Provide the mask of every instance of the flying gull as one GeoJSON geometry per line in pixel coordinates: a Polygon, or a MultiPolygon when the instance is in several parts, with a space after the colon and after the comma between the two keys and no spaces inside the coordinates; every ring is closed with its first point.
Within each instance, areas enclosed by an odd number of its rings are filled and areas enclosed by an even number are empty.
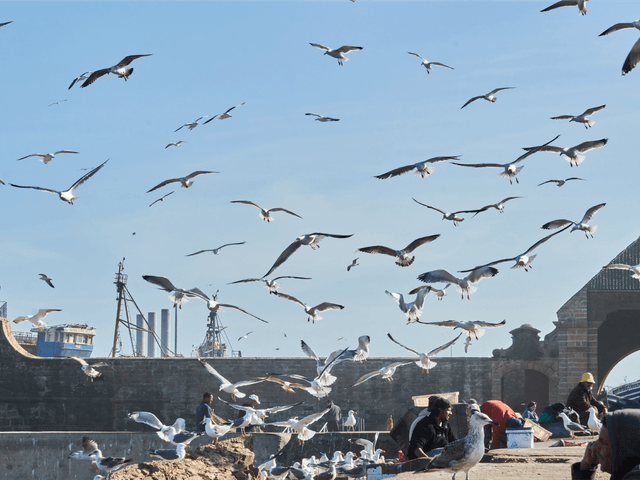
{"type": "Polygon", "coordinates": [[[213,367],[201,358],[197,359],[207,371],[218,379],[221,383],[219,391],[223,390],[231,395],[234,401],[238,398],[244,398],[246,394],[238,390],[239,388],[263,382],[263,379],[251,380],[247,380],[234,383],[233,384],[223,376],[213,367]]]}
{"type": "Polygon", "coordinates": [[[413,241],[403,249],[397,250],[384,246],[379,245],[360,248],[357,250],[365,253],[378,254],[385,254],[393,257],[397,257],[396,264],[402,267],[410,266],[415,261],[415,256],[408,255],[420,246],[433,241],[438,238],[441,234],[436,234],[419,238],[413,241]]]}
{"type": "Polygon", "coordinates": [[[236,108],[245,104],[247,102],[242,103],[234,106],[225,111],[224,113],[215,115],[204,123],[205,124],[206,124],[213,120],[217,118],[220,120],[222,120],[233,117],[228,113],[232,110],[236,108]]]}
{"type": "Polygon", "coordinates": [[[18,161],[31,157],[36,156],[36,157],[40,157],[39,159],[42,163],[46,164],[50,162],[57,154],[65,153],[69,153],[78,154],[79,152],[67,150],[62,150],[54,153],[50,153],[44,154],[40,153],[36,153],[19,158],[18,161]]]}
{"type": "MultiPolygon", "coordinates": [[[[202,116],[190,123],[186,123],[174,130],[174,133],[178,131],[182,128],[187,126],[189,130],[193,130],[195,128],[199,125],[199,121],[204,118],[206,118],[209,116],[202,116]]],[[[166,148],[171,145],[175,145],[175,144],[169,144],[166,148]]],[[[178,145],[176,145],[176,146],[180,146],[178,145]]]]}
{"type": "Polygon", "coordinates": [[[543,182],[537,186],[540,186],[549,183],[556,183],[557,187],[561,187],[567,182],[573,180],[580,180],[584,181],[585,179],[580,178],[576,177],[570,177],[564,180],[560,179],[560,180],[553,179],[543,182]]]}
{"type": "Polygon", "coordinates": [[[585,156],[580,154],[602,147],[608,143],[608,138],[592,141],[587,141],[572,147],[565,148],[553,146],[546,144],[541,147],[529,147],[524,149],[530,151],[534,149],[537,151],[548,151],[558,153],[565,156],[565,159],[569,162],[571,166],[577,166],[584,161],[585,156]]]}
{"type": "Polygon", "coordinates": [[[265,209],[261,207],[255,203],[247,200],[239,200],[237,201],[232,201],[229,203],[235,203],[246,204],[254,206],[260,209],[260,217],[265,221],[270,222],[275,219],[269,213],[272,212],[281,211],[297,217],[303,218],[293,212],[283,208],[277,208],[265,209]]]}
{"type": "MultiPolygon", "coordinates": [[[[182,143],[186,143],[186,141],[184,141],[180,140],[180,141],[173,143],[169,143],[165,148],[165,149],[171,146],[180,147],[182,143]]],[[[180,128],[182,128],[181,126],[180,128]]]]}
{"type": "Polygon", "coordinates": [[[317,433],[307,427],[322,417],[331,409],[327,407],[325,410],[299,419],[296,417],[290,419],[286,421],[276,422],[269,423],[264,425],[271,425],[284,427],[289,429],[298,435],[299,444],[304,444],[305,441],[310,439],[317,433]]]}
{"type": "Polygon", "coordinates": [[[207,174],[220,173],[216,171],[196,171],[184,177],[169,179],[162,182],[146,192],[149,193],[166,185],[171,183],[175,183],[180,182],[182,188],[189,188],[193,183],[192,179],[200,175],[207,174]]]}
{"type": "Polygon", "coordinates": [[[421,289],[427,289],[428,292],[432,292],[437,298],[439,302],[440,301],[446,296],[446,290],[450,285],[451,284],[447,284],[444,288],[440,290],[430,286],[426,285],[415,288],[408,293],[410,294],[414,294],[418,293],[421,289]]]}
{"type": "Polygon", "coordinates": [[[321,375],[320,381],[325,386],[331,386],[336,380],[338,378],[330,374],[330,369],[325,370],[326,366],[332,363],[334,366],[352,357],[347,355],[348,351],[340,350],[334,352],[327,357],[323,363],[310,346],[303,340],[301,340],[301,348],[306,356],[316,361],[316,371],[317,375],[321,375]],[[345,355],[341,354],[345,353],[345,355]]]}
{"type": "Polygon", "coordinates": [[[149,455],[163,460],[172,461],[177,461],[181,460],[185,458],[187,445],[183,443],[179,443],[175,449],[149,449],[149,455]]]}
{"type": "Polygon", "coordinates": [[[586,2],[589,0],[562,0],[540,11],[545,12],[558,8],[568,6],[578,6],[580,15],[586,15],[587,11],[586,6],[586,2]]]}
{"type": "Polygon", "coordinates": [[[17,324],[27,321],[31,322],[34,326],[42,328],[49,325],[42,320],[50,313],[53,312],[63,311],[60,309],[39,309],[35,315],[29,316],[18,316],[12,321],[17,324]]]}
{"type": "Polygon", "coordinates": [[[348,58],[343,55],[352,51],[362,50],[364,47],[347,46],[343,46],[339,48],[334,50],[320,44],[312,43],[310,41],[310,45],[321,50],[325,50],[325,54],[337,59],[339,65],[343,66],[343,61],[348,61],[348,58]]]}
{"type": "Polygon", "coordinates": [[[443,214],[442,220],[449,220],[453,222],[454,226],[458,226],[459,222],[464,221],[464,218],[460,217],[456,214],[460,213],[460,211],[451,213],[448,213],[436,207],[430,206],[420,202],[413,198],[414,202],[433,210],[437,211],[443,214]]]}
{"type": "Polygon", "coordinates": [[[402,344],[394,339],[389,332],[386,332],[388,337],[396,344],[413,353],[419,357],[419,360],[415,361],[415,364],[421,368],[423,374],[425,372],[429,373],[429,370],[435,367],[437,363],[432,361],[431,358],[453,345],[459,338],[463,334],[461,333],[455,338],[451,341],[439,347],[438,347],[427,353],[421,353],[413,349],[402,344]]]}
{"type": "Polygon", "coordinates": [[[287,381],[276,376],[268,376],[264,377],[256,377],[259,379],[270,382],[279,384],[283,390],[289,393],[295,393],[295,387],[302,390],[306,390],[307,387],[308,386],[300,383],[291,382],[287,381]]]}
{"type": "Polygon", "coordinates": [[[399,306],[400,310],[408,317],[408,323],[415,322],[421,316],[425,298],[429,291],[428,288],[418,290],[416,298],[413,302],[406,303],[402,294],[390,292],[386,290],[385,291],[390,297],[394,299],[399,306]]]}
{"type": "Polygon", "coordinates": [[[199,294],[195,292],[196,288],[188,290],[175,287],[169,279],[165,277],[159,276],[143,275],[142,278],[148,282],[157,285],[162,290],[169,292],[169,297],[174,304],[174,308],[177,304],[181,308],[182,303],[188,302],[188,298],[195,298],[199,294]]]}
{"type": "Polygon", "coordinates": [[[466,102],[461,108],[461,109],[465,107],[471,103],[479,99],[484,99],[492,103],[496,102],[497,98],[493,95],[502,90],[511,89],[516,88],[514,87],[500,87],[502,88],[497,88],[493,90],[487,94],[474,97],[473,97],[466,102]]]}
{"type": "Polygon", "coordinates": [[[591,236],[593,239],[593,234],[598,227],[595,225],[588,225],[588,223],[598,211],[606,205],[606,203],[602,203],[588,209],[583,217],[579,222],[563,219],[555,220],[545,224],[540,228],[548,230],[560,228],[569,225],[573,225],[571,232],[578,230],[583,231],[587,237],[591,236]]]}
{"type": "Polygon", "coordinates": [[[281,297],[285,299],[299,304],[304,308],[305,312],[308,316],[308,321],[312,321],[313,324],[323,318],[317,313],[322,312],[328,310],[340,310],[344,309],[344,306],[328,302],[324,302],[317,305],[313,307],[306,305],[305,303],[290,295],[284,294],[285,293],[274,292],[275,296],[281,297]]]}
{"type": "Polygon", "coordinates": [[[149,207],[153,206],[156,203],[162,201],[164,201],[165,198],[174,193],[174,191],[171,192],[165,195],[159,199],[156,200],[149,205],[149,207]]]}
{"type": "Polygon", "coordinates": [[[348,238],[354,235],[353,234],[347,235],[341,235],[315,232],[317,233],[306,234],[299,237],[284,250],[276,260],[272,267],[270,269],[262,278],[269,276],[272,272],[282,264],[296,251],[303,245],[309,245],[312,249],[319,248],[319,244],[325,237],[338,238],[348,238]]]}
{"type": "Polygon", "coordinates": [[[424,178],[431,174],[435,169],[427,164],[440,163],[449,160],[458,160],[460,156],[440,156],[438,157],[434,157],[421,162],[397,168],[380,175],[374,177],[380,179],[385,179],[401,175],[415,169],[414,175],[420,178],[424,178]]]}
{"type": "Polygon", "coordinates": [[[265,323],[269,323],[269,322],[259,317],[258,317],[239,307],[231,304],[225,304],[217,302],[217,294],[210,299],[207,295],[197,288],[195,288],[190,291],[195,293],[195,297],[201,299],[207,304],[207,308],[212,312],[224,311],[220,308],[232,308],[259,320],[265,323]]]}
{"type": "Polygon", "coordinates": [[[601,268],[604,270],[612,269],[627,270],[633,273],[631,277],[636,279],[640,281],[640,265],[614,264],[610,264],[601,268]]]}
{"type": "Polygon", "coordinates": [[[466,293],[467,298],[478,289],[472,285],[483,279],[495,276],[499,272],[496,268],[488,266],[484,266],[473,270],[465,278],[459,278],[455,277],[445,270],[436,270],[427,272],[420,275],[417,278],[425,283],[445,283],[458,285],[456,289],[461,294],[463,300],[466,293]]]}
{"type": "Polygon", "coordinates": [[[99,78],[107,74],[113,73],[126,81],[133,71],[133,68],[126,68],[131,62],[139,58],[149,56],[152,54],[144,54],[140,55],[131,55],[124,58],[117,64],[111,67],[98,70],[93,72],[84,82],[81,86],[82,89],[90,85],[99,78]]]}
{"type": "MultiPolygon", "coordinates": [[[[259,409],[248,405],[237,405],[218,398],[222,402],[237,410],[245,411],[245,417],[248,422],[240,428],[244,428],[250,425],[262,425],[266,419],[270,414],[288,410],[303,403],[303,401],[288,405],[263,408],[259,409]]],[[[258,404],[259,402],[257,396],[253,395],[249,398],[253,398],[258,404]]]]}
{"type": "Polygon", "coordinates": [[[271,280],[263,278],[249,278],[229,283],[231,284],[244,283],[261,281],[264,282],[264,286],[269,289],[269,293],[275,293],[281,285],[281,283],[277,283],[276,280],[284,278],[310,280],[312,279],[308,277],[288,276],[281,276],[271,279],[271,280]]]}
{"type": "Polygon", "coordinates": [[[156,434],[164,441],[174,443],[170,440],[176,435],[186,431],[186,421],[182,418],[177,418],[173,425],[164,425],[152,412],[136,411],[128,414],[128,418],[138,423],[149,425],[157,430],[156,434]]]}
{"type": "MultiPolygon", "coordinates": [[[[623,76],[630,72],[640,61],[640,39],[636,41],[624,62],[622,69],[622,74],[623,76]]],[[[635,28],[640,30],[640,19],[629,23],[620,23],[613,25],[598,36],[602,36],[624,29],[635,28]]]]}
{"type": "Polygon", "coordinates": [[[52,288],[55,288],[52,282],[53,279],[45,274],[38,274],[40,275],[40,279],[44,281],[52,288]]]}
{"type": "Polygon", "coordinates": [[[407,52],[407,53],[415,56],[421,59],[422,61],[421,65],[423,65],[426,69],[427,73],[429,74],[432,69],[432,66],[439,66],[444,67],[449,69],[453,69],[453,67],[448,66],[439,62],[430,62],[425,59],[417,53],[407,52]]]}
{"type": "Polygon", "coordinates": [[[107,472],[107,479],[110,475],[110,474],[124,467],[133,462],[133,458],[126,459],[125,457],[103,457],[102,453],[100,449],[96,449],[90,455],[93,459],[98,469],[107,472]]]}
{"type": "Polygon", "coordinates": [[[563,115],[549,118],[556,120],[568,120],[571,122],[576,122],[584,124],[585,128],[587,129],[593,126],[596,123],[593,121],[588,119],[588,117],[597,112],[605,108],[607,105],[601,105],[601,106],[590,108],[581,114],[576,116],[568,115],[563,115]]]}
{"type": "Polygon", "coordinates": [[[243,339],[247,339],[249,334],[253,333],[253,331],[250,331],[248,332],[244,335],[238,338],[238,342],[239,341],[243,339]]]}
{"type": "Polygon", "coordinates": [[[78,362],[81,366],[82,371],[88,376],[91,381],[92,381],[101,376],[103,374],[97,370],[95,368],[104,367],[108,367],[113,368],[105,362],[101,362],[95,363],[90,365],[82,358],[75,356],[70,357],[78,362]]]}
{"type": "Polygon", "coordinates": [[[82,450],[71,453],[68,458],[72,458],[78,460],[89,460],[93,461],[93,458],[89,455],[94,452],[98,447],[97,443],[89,437],[86,436],[82,438],[82,450]]]}
{"type": "MultiPolygon", "coordinates": [[[[367,335],[363,335],[358,338],[358,347],[354,350],[346,352],[353,354],[352,360],[360,362],[366,361],[369,355],[369,351],[370,337],[367,335]]],[[[337,353],[337,351],[332,353],[330,357],[337,353]]]]}
{"type": "Polygon", "coordinates": [[[48,107],[55,105],[59,105],[59,104],[67,101],[67,99],[65,99],[60,101],[54,102],[48,105],[48,107]]]}
{"type": "Polygon", "coordinates": [[[359,258],[360,257],[358,257],[354,259],[351,264],[347,266],[347,271],[349,272],[351,268],[352,268],[359,265],[357,262],[359,258]]]}
{"type": "Polygon", "coordinates": [[[509,201],[514,199],[523,198],[518,196],[516,197],[508,197],[495,204],[487,205],[479,209],[475,210],[462,211],[458,213],[475,213],[474,217],[478,214],[488,210],[488,209],[493,208],[497,210],[501,213],[505,212],[504,211],[504,204],[509,201]]]}
{"type": "Polygon", "coordinates": [[[350,388],[352,388],[363,383],[371,378],[379,375],[383,379],[390,381],[392,381],[397,368],[401,366],[410,364],[412,362],[395,362],[385,366],[373,372],[368,373],[360,377],[350,388]]]}
{"type": "Polygon", "coordinates": [[[83,176],[74,183],[68,190],[64,191],[59,191],[52,189],[42,187],[32,186],[24,186],[9,184],[14,187],[21,188],[33,189],[53,193],[58,195],[60,199],[72,205],[74,201],[80,199],[80,197],[74,197],[73,194],[75,190],[83,184],[96,173],[106,164],[108,160],[106,161],[83,176]]]}
{"type": "Polygon", "coordinates": [[[227,246],[234,245],[241,245],[247,243],[245,242],[238,242],[236,243],[229,243],[213,249],[208,249],[202,250],[185,256],[194,256],[203,253],[207,252],[211,252],[216,255],[218,255],[220,250],[221,249],[227,246]]]}
{"type": "Polygon", "coordinates": [[[318,114],[312,113],[305,113],[305,115],[314,116],[316,116],[315,120],[317,121],[324,122],[335,122],[341,120],[335,118],[323,116],[318,114]]]}
{"type": "Polygon", "coordinates": [[[484,328],[492,328],[502,326],[506,324],[506,320],[495,323],[479,321],[465,321],[447,320],[449,321],[431,322],[425,322],[419,321],[418,323],[429,325],[443,326],[453,328],[454,330],[459,328],[466,331],[469,338],[474,337],[477,341],[485,332],[484,328]]]}
{"type": "Polygon", "coordinates": [[[84,80],[88,79],[91,74],[94,73],[91,71],[89,71],[82,74],[73,80],[68,89],[70,89],[77,83],[84,80]]]}

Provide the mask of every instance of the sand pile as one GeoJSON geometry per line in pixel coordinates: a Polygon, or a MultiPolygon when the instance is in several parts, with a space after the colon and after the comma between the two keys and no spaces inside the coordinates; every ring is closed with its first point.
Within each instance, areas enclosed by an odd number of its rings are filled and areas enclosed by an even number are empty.
{"type": "Polygon", "coordinates": [[[210,444],[199,447],[194,451],[188,449],[184,460],[173,462],[156,459],[126,467],[110,476],[110,480],[238,480],[249,480],[257,478],[258,470],[252,465],[254,461],[253,444],[253,436],[246,436],[220,441],[215,444],[210,444]]]}

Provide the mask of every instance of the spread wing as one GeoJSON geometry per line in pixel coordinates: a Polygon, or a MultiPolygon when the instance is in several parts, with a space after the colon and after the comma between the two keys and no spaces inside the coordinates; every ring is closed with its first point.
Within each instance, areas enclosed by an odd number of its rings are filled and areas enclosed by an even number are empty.
{"type": "Polygon", "coordinates": [[[477,326],[489,328],[501,326],[506,324],[506,320],[501,321],[503,322],[494,323],[479,321],[470,322],[477,326]]]}
{"type": "Polygon", "coordinates": [[[68,191],[72,193],[79,187],[83,184],[103,167],[108,161],[107,159],[106,161],[83,176],[79,179],[70,187],[68,191]]]}
{"type": "Polygon", "coordinates": [[[411,52],[407,52],[407,53],[415,56],[426,62],[427,60],[423,58],[423,57],[416,53],[411,52]]]}
{"type": "Polygon", "coordinates": [[[273,281],[284,278],[298,279],[311,280],[311,278],[309,277],[288,276],[287,276],[281,276],[273,278],[273,281]]]}
{"type": "Polygon", "coordinates": [[[557,135],[556,137],[542,145],[535,147],[528,148],[526,153],[522,155],[512,162],[511,163],[511,164],[515,164],[520,162],[525,159],[529,156],[539,151],[544,151],[544,149],[549,147],[549,144],[553,142],[558,139],[560,135],[557,135]]]}
{"type": "Polygon", "coordinates": [[[364,47],[350,46],[341,46],[341,47],[335,50],[335,52],[343,53],[344,54],[348,53],[352,51],[356,51],[364,49],[362,48],[364,47]]]}
{"type": "Polygon", "coordinates": [[[194,256],[203,253],[207,252],[211,252],[213,250],[211,249],[205,249],[191,254],[185,255],[188,256],[194,256]]]}
{"type": "Polygon", "coordinates": [[[581,221],[581,223],[588,223],[598,211],[606,205],[606,203],[603,203],[592,207],[587,210],[584,216],[581,221]]]}
{"type": "Polygon", "coordinates": [[[412,170],[416,168],[416,165],[412,164],[412,165],[403,166],[382,174],[380,175],[375,176],[375,178],[382,179],[386,179],[392,177],[398,176],[411,171],[412,170]]]}
{"type": "Polygon", "coordinates": [[[582,115],[585,116],[589,116],[605,108],[607,106],[605,105],[601,105],[601,106],[590,108],[585,111],[582,115]]]}
{"type": "Polygon", "coordinates": [[[331,49],[327,47],[320,44],[312,43],[310,41],[310,45],[316,48],[321,49],[326,51],[330,51],[331,49]]]}
{"type": "Polygon", "coordinates": [[[454,327],[458,326],[460,322],[455,320],[451,320],[435,322],[428,322],[420,321],[418,318],[418,323],[440,326],[449,327],[453,328],[454,327]]]}
{"type": "Polygon", "coordinates": [[[327,413],[330,409],[331,408],[328,408],[318,413],[307,416],[300,420],[300,423],[305,424],[303,425],[307,426],[314,422],[318,420],[327,413]]]}
{"type": "Polygon", "coordinates": [[[528,254],[540,245],[542,244],[555,235],[556,235],[564,231],[570,227],[568,226],[561,230],[545,237],[540,240],[533,245],[526,251],[525,251],[523,255],[527,255],[528,254]]]}
{"type": "Polygon", "coordinates": [[[58,194],[59,192],[55,190],[49,188],[33,186],[21,186],[10,183],[8,184],[14,187],[32,189],[49,192],[51,193],[58,194]]]}
{"type": "Polygon", "coordinates": [[[482,95],[478,96],[473,97],[466,102],[461,108],[461,109],[465,107],[471,103],[483,97],[482,95]]]}
{"type": "Polygon", "coordinates": [[[441,269],[424,273],[418,276],[417,278],[425,283],[443,283],[458,284],[458,279],[451,274],[445,270],[441,269]]]}
{"type": "Polygon", "coordinates": [[[128,417],[138,423],[146,424],[158,430],[162,430],[165,426],[153,413],[147,412],[134,412],[128,415],[128,417]]]}
{"type": "Polygon", "coordinates": [[[77,154],[80,152],[66,150],[62,150],[54,153],[54,155],[56,155],[62,153],[70,153],[77,154]]]}
{"type": "Polygon", "coordinates": [[[302,340],[301,341],[301,346],[302,350],[309,358],[313,359],[317,361],[318,363],[319,359],[317,355],[311,348],[307,343],[302,340]]]}
{"type": "Polygon", "coordinates": [[[150,56],[153,54],[142,54],[140,55],[131,55],[124,58],[115,66],[118,67],[123,67],[128,65],[133,61],[139,58],[146,57],[146,56],[150,56]]]}
{"type": "Polygon", "coordinates": [[[80,88],[85,88],[93,83],[99,78],[109,73],[109,68],[105,68],[93,72],[83,83],[80,88]]]}
{"type": "Polygon", "coordinates": [[[166,277],[158,276],[143,275],[142,278],[146,281],[161,287],[161,289],[170,292],[176,290],[176,287],[166,277]]]}
{"type": "Polygon", "coordinates": [[[364,375],[352,385],[351,384],[351,388],[363,383],[371,378],[372,378],[376,376],[381,375],[381,371],[373,371],[375,372],[371,372],[364,375]]]}
{"type": "Polygon", "coordinates": [[[430,209],[432,209],[441,213],[444,215],[447,213],[438,208],[427,205],[418,201],[414,198],[412,199],[417,203],[430,209]]]}
{"type": "Polygon", "coordinates": [[[454,162],[451,163],[455,165],[462,166],[476,168],[485,168],[489,167],[500,168],[504,168],[504,164],[491,163],[471,164],[466,164],[454,162]]]}
{"type": "Polygon", "coordinates": [[[495,89],[488,93],[490,94],[487,95],[492,95],[500,91],[508,89],[513,89],[516,87],[500,87],[495,89]]]}
{"type": "Polygon", "coordinates": [[[458,336],[451,341],[441,346],[434,349],[427,354],[427,357],[432,357],[445,350],[451,346],[459,339],[462,334],[462,331],[458,336]]]}
{"type": "Polygon", "coordinates": [[[241,245],[246,243],[246,240],[245,242],[241,242],[231,243],[225,244],[219,247],[218,246],[218,250],[227,246],[236,245],[241,245]]]}
{"type": "Polygon", "coordinates": [[[632,23],[618,23],[610,27],[599,35],[600,36],[609,35],[607,34],[613,33],[622,29],[635,28],[635,25],[632,23]]]}
{"type": "Polygon", "coordinates": [[[84,359],[74,356],[70,357],[72,358],[78,362],[82,365],[88,365],[88,364],[84,359]]]}
{"type": "Polygon", "coordinates": [[[366,253],[379,254],[383,254],[395,257],[397,252],[396,250],[385,246],[371,246],[367,247],[360,248],[357,250],[366,253]]]}
{"type": "Polygon", "coordinates": [[[607,138],[595,141],[590,141],[584,142],[574,147],[574,151],[575,150],[579,152],[584,153],[597,148],[600,148],[607,144],[608,140],[607,138]]]}
{"type": "Polygon", "coordinates": [[[263,278],[268,276],[277,268],[283,263],[302,245],[297,239],[292,243],[282,252],[268,272],[263,276],[263,278]]]}
{"type": "Polygon", "coordinates": [[[420,353],[415,350],[402,344],[394,339],[389,332],[386,332],[388,337],[390,338],[390,340],[407,350],[417,355],[420,355],[418,354],[420,353]]]}
{"type": "Polygon", "coordinates": [[[220,172],[210,171],[196,171],[186,176],[185,178],[189,180],[203,174],[207,174],[218,173],[220,172]]]}
{"type": "Polygon", "coordinates": [[[243,103],[236,105],[228,109],[225,113],[226,114],[230,113],[229,112],[237,107],[244,105],[247,102],[243,102],[243,103]]]}
{"type": "Polygon", "coordinates": [[[93,452],[94,451],[99,449],[99,447],[96,441],[90,438],[85,436],[82,440],[82,445],[83,451],[85,454],[89,454],[93,452]]]}
{"type": "Polygon", "coordinates": [[[321,312],[328,310],[341,310],[345,308],[345,307],[341,305],[328,302],[324,302],[312,308],[315,310],[321,312]]]}
{"type": "Polygon", "coordinates": [[[241,200],[237,201],[232,201],[229,203],[238,203],[251,205],[256,207],[262,210],[262,208],[254,202],[245,200],[241,200]]]}
{"type": "Polygon", "coordinates": [[[419,238],[410,243],[407,247],[404,248],[405,252],[410,253],[421,245],[432,242],[440,236],[440,234],[434,234],[436,235],[432,235],[419,238]]]}
{"type": "Polygon", "coordinates": [[[445,67],[451,69],[453,69],[453,67],[451,67],[439,62],[431,62],[430,61],[431,65],[435,65],[445,67]]]}
{"type": "Polygon", "coordinates": [[[296,298],[290,295],[278,292],[274,292],[275,295],[299,304],[300,305],[304,307],[306,307],[306,304],[305,304],[296,298]]]}
{"type": "Polygon", "coordinates": [[[279,207],[277,208],[273,208],[268,210],[268,212],[272,212],[281,211],[297,217],[299,218],[303,218],[291,211],[283,208],[279,208],[279,207]]]}
{"type": "Polygon", "coordinates": [[[265,323],[269,323],[269,322],[254,315],[241,308],[234,305],[228,304],[224,304],[220,303],[219,305],[222,307],[232,308],[242,312],[265,323]]]}
{"type": "MultiPolygon", "coordinates": [[[[240,281],[231,282],[228,284],[246,283],[251,282],[262,281],[262,279],[258,278],[247,278],[249,279],[238,280],[240,281]]],[[[197,252],[200,253],[202,252],[197,252]]],[[[196,254],[191,254],[194,255],[196,254]]]]}
{"type": "Polygon", "coordinates": [[[550,117],[551,119],[560,120],[569,120],[575,117],[572,115],[560,115],[562,116],[550,117]]]}
{"type": "Polygon", "coordinates": [[[489,278],[494,276],[499,272],[496,268],[489,266],[482,266],[475,269],[466,277],[468,281],[474,284],[485,278],[489,278]]]}
{"type": "Polygon", "coordinates": [[[576,224],[573,221],[565,219],[559,219],[547,223],[542,226],[541,228],[547,230],[560,228],[569,225],[576,224]]]}
{"type": "Polygon", "coordinates": [[[168,184],[172,183],[179,182],[179,179],[175,178],[171,179],[169,179],[162,182],[157,185],[151,189],[146,192],[147,193],[149,193],[162,187],[168,184]]]}
{"type": "Polygon", "coordinates": [[[201,358],[198,358],[199,361],[208,372],[213,375],[223,384],[229,385],[230,383],[227,379],[220,374],[217,370],[201,358]]]}
{"type": "Polygon", "coordinates": [[[560,7],[571,6],[576,6],[577,4],[577,0],[562,0],[540,11],[544,12],[552,10],[560,7]]]}

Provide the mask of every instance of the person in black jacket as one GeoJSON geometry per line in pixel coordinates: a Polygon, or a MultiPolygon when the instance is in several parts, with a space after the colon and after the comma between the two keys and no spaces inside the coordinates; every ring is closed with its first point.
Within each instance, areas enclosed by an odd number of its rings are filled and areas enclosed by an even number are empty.
{"type": "Polygon", "coordinates": [[[573,409],[578,413],[581,425],[587,426],[589,415],[589,407],[593,406],[598,412],[600,417],[609,412],[604,404],[595,399],[592,390],[595,383],[594,377],[591,373],[587,372],[582,375],[580,383],[571,391],[566,402],[568,407],[573,409]]]}
{"type": "Polygon", "coordinates": [[[432,402],[429,406],[430,414],[418,422],[415,427],[411,438],[407,456],[408,460],[423,457],[428,457],[430,452],[435,449],[444,447],[456,439],[448,422],[452,412],[451,403],[446,399],[439,397],[432,402]]]}

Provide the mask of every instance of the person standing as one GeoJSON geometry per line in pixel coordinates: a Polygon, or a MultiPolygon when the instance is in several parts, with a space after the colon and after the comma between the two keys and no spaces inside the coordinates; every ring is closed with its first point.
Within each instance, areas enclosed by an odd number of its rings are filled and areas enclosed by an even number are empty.
{"type": "Polygon", "coordinates": [[[205,427],[204,420],[208,418],[212,418],[213,411],[210,406],[212,402],[213,396],[210,392],[205,392],[203,395],[203,399],[201,403],[197,406],[196,411],[196,432],[205,432],[205,427]]]}
{"type": "Polygon", "coordinates": [[[536,402],[532,401],[527,406],[527,407],[523,413],[522,416],[524,419],[528,419],[536,423],[540,422],[539,421],[539,418],[535,410],[537,406],[536,402]]]}
{"type": "Polygon", "coordinates": [[[593,406],[601,416],[607,413],[607,409],[604,404],[595,399],[592,390],[595,383],[594,377],[591,373],[587,372],[582,375],[581,380],[575,388],[570,392],[566,402],[567,406],[571,408],[577,412],[579,416],[580,424],[587,426],[589,415],[589,407],[593,406]]]}
{"type": "Polygon", "coordinates": [[[433,402],[429,401],[429,408],[430,414],[418,422],[415,427],[411,436],[406,459],[411,460],[422,457],[433,456],[436,452],[431,453],[435,449],[439,449],[456,440],[455,436],[448,421],[452,412],[451,402],[441,397],[437,397],[433,402]]]}
{"type": "Polygon", "coordinates": [[[332,400],[327,401],[327,405],[330,409],[328,415],[327,430],[331,432],[335,432],[340,431],[339,423],[342,418],[341,408],[335,404],[332,400]]]}

